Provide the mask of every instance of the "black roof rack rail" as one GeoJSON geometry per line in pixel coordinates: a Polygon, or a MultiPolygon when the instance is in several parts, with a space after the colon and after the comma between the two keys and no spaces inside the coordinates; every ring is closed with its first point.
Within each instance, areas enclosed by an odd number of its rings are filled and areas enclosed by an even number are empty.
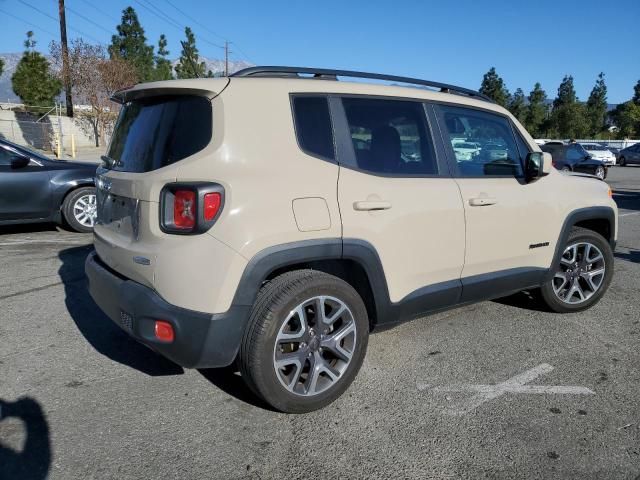
{"type": "Polygon", "coordinates": [[[493,103],[491,98],[477,91],[448,84],[426,80],[399,76],[356,71],[301,67],[275,66],[256,66],[239,70],[230,76],[235,77],[299,77],[301,73],[311,75],[317,79],[324,79],[337,80],[338,76],[357,78],[362,78],[379,80],[424,86],[438,89],[442,92],[460,94],[478,98],[493,103]]]}

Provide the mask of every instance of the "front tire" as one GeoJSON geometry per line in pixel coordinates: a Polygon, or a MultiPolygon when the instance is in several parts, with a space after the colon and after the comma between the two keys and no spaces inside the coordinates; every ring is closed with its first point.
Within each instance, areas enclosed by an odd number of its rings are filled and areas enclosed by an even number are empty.
{"type": "Polygon", "coordinates": [[[552,266],[554,276],[541,287],[542,298],[548,307],[555,312],[564,313],[578,312],[588,309],[600,300],[610,285],[614,270],[614,258],[611,246],[603,237],[594,231],[574,226],[563,249],[563,253],[557,265],[552,266]]]}
{"type": "Polygon", "coordinates": [[[598,166],[595,171],[595,176],[602,180],[604,180],[606,175],[606,171],[604,167],[602,166],[598,166]]]}
{"type": "Polygon", "coordinates": [[[289,413],[305,413],[325,407],[344,393],[358,373],[366,352],[369,328],[367,310],[361,298],[352,286],[337,277],[325,273],[311,270],[298,270],[285,273],[266,283],[260,291],[253,307],[248,326],[240,349],[238,361],[242,376],[252,390],[277,410],[289,413]]]}
{"type": "Polygon", "coordinates": [[[84,187],[71,191],[65,198],[61,208],[64,220],[69,227],[73,230],[80,233],[88,233],[92,232],[96,217],[96,192],[94,187],[84,187]]]}
{"type": "Polygon", "coordinates": [[[624,157],[620,157],[618,163],[620,166],[625,167],[627,165],[626,160],[624,157]]]}

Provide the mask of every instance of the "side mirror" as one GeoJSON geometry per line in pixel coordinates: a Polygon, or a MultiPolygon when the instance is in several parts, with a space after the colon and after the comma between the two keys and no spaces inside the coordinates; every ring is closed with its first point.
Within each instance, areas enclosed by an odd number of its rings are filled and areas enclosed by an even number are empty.
{"type": "Polygon", "coordinates": [[[12,169],[19,169],[24,168],[29,165],[30,161],[31,160],[27,157],[16,155],[11,158],[11,162],[10,164],[12,169]]]}
{"type": "Polygon", "coordinates": [[[546,175],[550,173],[552,166],[552,157],[550,153],[544,152],[531,152],[526,156],[525,167],[525,175],[527,182],[529,182],[546,175]]]}

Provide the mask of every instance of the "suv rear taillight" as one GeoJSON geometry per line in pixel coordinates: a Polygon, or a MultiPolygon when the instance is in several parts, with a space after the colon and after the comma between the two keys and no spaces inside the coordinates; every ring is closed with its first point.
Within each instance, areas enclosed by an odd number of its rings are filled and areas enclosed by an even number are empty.
{"type": "Polygon", "coordinates": [[[195,182],[191,183],[172,183],[165,185],[161,192],[160,199],[160,224],[162,232],[174,234],[196,234],[203,233],[210,229],[221,213],[224,202],[224,188],[219,184],[207,182],[195,182]]]}

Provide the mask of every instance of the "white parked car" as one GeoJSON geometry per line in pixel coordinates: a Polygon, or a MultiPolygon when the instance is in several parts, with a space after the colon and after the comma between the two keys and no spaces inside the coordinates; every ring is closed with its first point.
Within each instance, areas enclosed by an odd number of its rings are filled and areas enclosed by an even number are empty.
{"type": "Polygon", "coordinates": [[[456,142],[452,145],[457,160],[471,160],[479,154],[480,148],[478,144],[474,142],[456,142]]]}
{"type": "Polygon", "coordinates": [[[609,166],[616,164],[616,156],[606,147],[602,145],[595,143],[581,143],[582,147],[590,154],[593,159],[602,161],[604,163],[609,166]]]}

